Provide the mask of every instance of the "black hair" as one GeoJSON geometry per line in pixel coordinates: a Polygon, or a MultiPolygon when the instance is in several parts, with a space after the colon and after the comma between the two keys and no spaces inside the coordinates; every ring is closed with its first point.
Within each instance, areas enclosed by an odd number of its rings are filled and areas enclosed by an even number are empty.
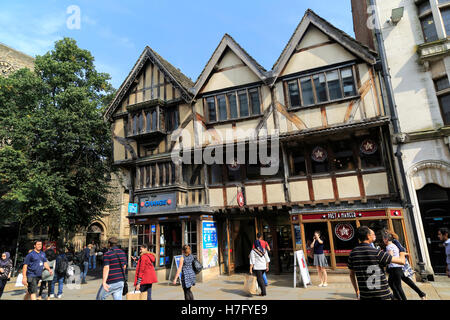
{"type": "Polygon", "coordinates": [[[442,235],[447,235],[448,237],[449,232],[448,228],[444,227],[442,228],[440,228],[439,231],[442,235]]]}
{"type": "Polygon", "coordinates": [[[149,243],[145,243],[140,246],[143,247],[148,250],[150,249],[150,244],[149,243]]]}
{"type": "Polygon", "coordinates": [[[34,240],[33,242],[33,246],[37,246],[35,245],[39,242],[41,242],[42,244],[42,240],[34,240]]]}
{"type": "Polygon", "coordinates": [[[52,261],[56,259],[56,254],[54,250],[52,249],[47,249],[45,252],[46,257],[48,261],[52,261]]]}
{"type": "Polygon", "coordinates": [[[260,237],[261,239],[261,234],[259,233],[258,232],[256,236],[258,240],[260,237]]]}
{"type": "Polygon", "coordinates": [[[366,226],[360,226],[357,230],[356,235],[357,233],[357,239],[361,242],[368,240],[368,236],[370,235],[370,229],[366,226]]]}

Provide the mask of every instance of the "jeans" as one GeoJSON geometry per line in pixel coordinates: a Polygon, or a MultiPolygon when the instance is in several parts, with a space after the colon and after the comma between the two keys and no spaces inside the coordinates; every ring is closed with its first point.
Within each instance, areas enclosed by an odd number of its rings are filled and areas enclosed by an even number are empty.
{"type": "Polygon", "coordinates": [[[50,294],[54,294],[54,291],[56,283],[58,283],[58,294],[56,295],[62,295],[63,293],[63,288],[65,276],[60,276],[56,274],[55,274],[52,282],[51,283],[50,294]]]}
{"type": "Polygon", "coordinates": [[[89,269],[94,269],[95,271],[96,267],[96,255],[91,255],[93,256],[89,256],[89,269]]]}
{"type": "Polygon", "coordinates": [[[388,281],[391,288],[393,292],[394,298],[397,300],[407,300],[407,299],[401,285],[402,279],[403,271],[401,267],[396,267],[392,268],[388,268],[387,271],[389,273],[389,277],[388,281]]]}
{"type": "Polygon", "coordinates": [[[152,300],[151,298],[152,288],[152,284],[142,284],[144,285],[140,285],[140,292],[147,292],[147,300],[152,300]]]}
{"type": "Polygon", "coordinates": [[[104,300],[110,295],[112,295],[114,300],[122,300],[122,296],[124,284],[124,281],[108,284],[110,287],[108,293],[103,287],[103,285],[101,285],[99,290],[97,294],[96,300],[104,300]]]}
{"type": "Polygon", "coordinates": [[[266,272],[265,273],[264,271],[263,276],[264,283],[267,287],[268,283],[266,272]]]}
{"type": "Polygon", "coordinates": [[[86,260],[83,264],[83,269],[81,273],[81,280],[82,282],[86,280],[86,278],[89,266],[89,262],[87,261],[86,260]]]}
{"type": "Polygon", "coordinates": [[[254,270],[252,271],[256,274],[259,287],[261,288],[261,294],[262,296],[266,296],[266,289],[263,277],[263,272],[264,274],[265,270],[254,270]]]}

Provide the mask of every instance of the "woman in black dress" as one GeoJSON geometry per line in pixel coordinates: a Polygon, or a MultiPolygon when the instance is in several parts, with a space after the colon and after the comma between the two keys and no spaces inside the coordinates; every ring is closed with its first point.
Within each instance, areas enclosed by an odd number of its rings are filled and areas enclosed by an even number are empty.
{"type": "Polygon", "coordinates": [[[195,285],[196,275],[192,267],[192,264],[194,260],[194,256],[191,253],[191,249],[189,245],[184,245],[182,249],[183,252],[176,275],[173,281],[174,286],[181,272],[181,282],[185,296],[185,300],[194,300],[194,296],[190,288],[195,285]]]}

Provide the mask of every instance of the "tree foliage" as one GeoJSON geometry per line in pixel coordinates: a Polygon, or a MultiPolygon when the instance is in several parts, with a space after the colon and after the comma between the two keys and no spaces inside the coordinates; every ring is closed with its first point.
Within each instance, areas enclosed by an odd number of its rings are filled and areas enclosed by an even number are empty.
{"type": "Polygon", "coordinates": [[[30,225],[51,226],[51,237],[56,238],[59,230],[72,231],[81,226],[85,227],[108,209],[109,179],[111,171],[111,141],[108,124],[103,120],[102,111],[112,95],[114,90],[109,82],[111,76],[96,71],[93,57],[89,51],[79,48],[73,39],[66,38],[56,42],[54,49],[42,56],[36,56],[34,72],[24,68],[5,78],[0,79],[0,221],[20,221],[30,225]]]}

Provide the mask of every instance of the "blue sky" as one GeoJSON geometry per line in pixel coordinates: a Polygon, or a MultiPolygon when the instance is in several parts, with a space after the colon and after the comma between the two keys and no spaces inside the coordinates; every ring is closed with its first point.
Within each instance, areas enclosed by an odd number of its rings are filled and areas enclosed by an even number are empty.
{"type": "Polygon", "coordinates": [[[0,0],[0,42],[32,56],[43,54],[52,48],[54,41],[66,36],[74,38],[80,47],[91,51],[95,58],[97,70],[110,73],[114,87],[119,87],[147,44],[194,81],[195,81],[225,33],[229,34],[266,69],[270,70],[276,60],[303,16],[306,9],[310,8],[336,26],[353,36],[352,18],[350,0],[230,0],[226,1],[204,0],[183,1],[179,0],[131,0],[127,1],[109,0],[41,0],[37,1],[27,0],[18,1],[0,0]],[[72,15],[66,11],[72,5],[79,6],[81,19],[80,29],[69,29],[66,22],[72,15]]]}

